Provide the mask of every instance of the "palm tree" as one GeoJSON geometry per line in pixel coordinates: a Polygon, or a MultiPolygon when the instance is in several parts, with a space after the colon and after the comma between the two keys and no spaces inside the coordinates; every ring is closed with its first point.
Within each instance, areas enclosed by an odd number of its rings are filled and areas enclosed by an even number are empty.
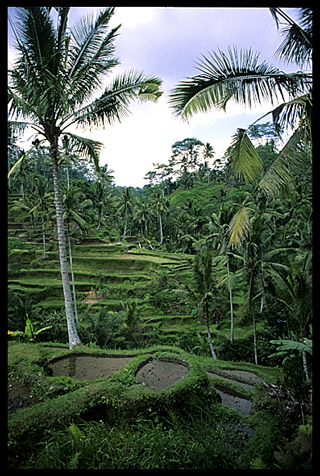
{"type": "Polygon", "coordinates": [[[124,216],[124,229],[123,233],[122,238],[124,241],[127,231],[128,219],[133,213],[133,205],[132,198],[130,194],[130,187],[126,187],[123,192],[122,198],[122,202],[119,208],[118,209],[118,213],[124,216]]]}
{"type": "Polygon", "coordinates": [[[157,192],[154,197],[153,205],[157,216],[158,216],[159,223],[160,239],[160,244],[163,244],[163,226],[162,219],[164,214],[168,213],[169,207],[169,203],[167,199],[165,198],[164,193],[162,190],[157,190],[157,192]]]}
{"type": "MultiPolygon", "coordinates": [[[[299,337],[299,342],[304,343],[307,337],[307,327],[310,324],[312,315],[312,278],[310,274],[310,254],[306,251],[301,257],[297,256],[295,260],[289,260],[285,275],[278,269],[273,269],[272,276],[276,281],[278,286],[278,297],[279,301],[286,306],[290,313],[291,317],[295,320],[298,325],[299,337]]],[[[302,351],[303,368],[307,379],[309,378],[308,371],[306,351],[302,351]]]]}
{"type": "Polygon", "coordinates": [[[18,157],[18,159],[12,167],[8,173],[8,178],[10,181],[11,175],[17,175],[20,183],[20,193],[22,197],[24,204],[25,202],[25,196],[24,183],[28,180],[30,171],[30,165],[27,160],[32,150],[31,148],[27,153],[22,149],[17,147],[15,152],[18,157]]]}
{"type": "Polygon", "coordinates": [[[114,12],[114,7],[102,8],[96,17],[92,16],[79,20],[72,28],[67,29],[68,18],[70,7],[55,7],[58,15],[57,26],[50,14],[51,7],[18,7],[17,12],[18,22],[11,26],[15,36],[17,49],[19,54],[13,69],[9,71],[9,111],[10,117],[24,120],[40,137],[49,142],[53,176],[60,261],[70,348],[81,342],[75,326],[69,278],[58,171],[58,147],[61,136],[68,135],[69,143],[74,152],[82,156],[89,156],[98,167],[99,154],[102,144],[77,135],[68,131],[69,126],[78,125],[85,127],[111,125],[127,115],[129,102],[134,99],[147,100],[156,100],[159,96],[160,80],[135,71],[131,71],[114,78],[112,83],[104,89],[98,98],[92,100],[93,95],[100,89],[106,76],[120,62],[114,56],[114,41],[121,25],[109,30],[109,22],[114,12]]]}
{"type": "MultiPolygon", "coordinates": [[[[254,53],[251,49],[243,51],[234,47],[228,49],[228,54],[219,50],[203,57],[197,65],[200,74],[183,81],[171,91],[170,102],[176,115],[186,120],[195,113],[208,111],[213,107],[224,110],[231,99],[240,104],[249,106],[253,103],[262,103],[268,100],[273,105],[279,100],[283,102],[271,111],[274,123],[281,128],[290,127],[296,130],[262,178],[258,186],[267,194],[276,194],[292,179],[292,169],[301,165],[295,154],[297,148],[301,148],[306,139],[311,140],[312,74],[308,72],[285,73],[265,62],[259,63],[259,53],[254,53]]],[[[280,58],[290,62],[295,61],[300,67],[309,66],[312,55],[312,10],[308,8],[301,8],[301,26],[295,22],[279,8],[272,8],[271,12],[279,25],[283,19],[286,23],[282,31],[286,38],[277,51],[280,58]]],[[[251,142],[245,129],[238,129],[233,139],[230,155],[235,172],[249,183],[262,171],[261,159],[251,142]]]]}
{"type": "Polygon", "coordinates": [[[210,168],[208,163],[208,159],[212,159],[214,157],[215,153],[213,146],[208,142],[204,144],[203,154],[203,158],[205,161],[203,167],[203,168],[207,173],[207,178],[209,184],[210,178],[210,168]]]}
{"type": "Polygon", "coordinates": [[[104,166],[102,166],[98,172],[98,180],[94,182],[93,186],[94,190],[94,194],[92,196],[93,202],[96,207],[98,211],[98,224],[96,230],[100,230],[102,222],[103,211],[105,206],[106,198],[106,187],[112,183],[113,177],[111,174],[114,171],[108,170],[107,165],[104,166]]]}
{"type": "Polygon", "coordinates": [[[88,207],[92,206],[92,201],[89,199],[85,199],[80,202],[82,195],[81,191],[75,187],[72,186],[67,188],[62,198],[63,214],[63,219],[67,227],[66,229],[69,253],[69,258],[71,275],[74,307],[76,324],[79,329],[79,322],[77,309],[75,285],[73,265],[70,232],[70,225],[72,224],[82,231],[87,231],[87,222],[88,216],[85,211],[88,207]]]}
{"type": "Polygon", "coordinates": [[[196,253],[194,264],[194,274],[195,290],[187,286],[188,290],[193,294],[202,309],[203,317],[206,323],[208,340],[212,357],[217,359],[212,340],[209,321],[209,304],[213,302],[214,298],[214,285],[212,273],[212,252],[208,251],[204,251],[196,253]]]}
{"type": "Polygon", "coordinates": [[[217,214],[216,213],[212,213],[210,222],[206,225],[211,233],[206,237],[206,241],[212,242],[213,247],[217,250],[218,254],[217,256],[213,258],[213,262],[217,262],[221,264],[226,264],[227,272],[227,279],[222,279],[221,284],[226,282],[229,293],[230,315],[230,328],[231,326],[230,339],[232,344],[234,340],[234,325],[233,302],[232,290],[235,280],[235,275],[230,273],[230,258],[229,247],[227,238],[228,224],[223,223],[222,212],[221,207],[217,214]]]}
{"type": "Polygon", "coordinates": [[[153,216],[152,212],[150,210],[150,206],[149,202],[145,199],[140,197],[138,203],[137,201],[138,208],[136,216],[137,224],[140,225],[140,231],[141,235],[143,238],[147,238],[148,232],[148,224],[151,219],[153,216]]]}
{"type": "Polygon", "coordinates": [[[52,197],[53,193],[49,190],[48,186],[48,182],[41,176],[36,176],[33,182],[33,191],[29,197],[29,201],[33,202],[33,206],[29,212],[30,215],[37,211],[40,211],[41,221],[42,238],[43,246],[43,259],[46,260],[46,251],[45,222],[45,212],[49,213],[50,206],[52,203],[52,197]]]}
{"type": "Polygon", "coordinates": [[[274,270],[287,272],[288,267],[279,261],[279,255],[286,253],[293,249],[287,247],[277,246],[273,239],[275,235],[270,227],[270,221],[278,213],[265,207],[258,200],[258,206],[252,202],[249,203],[248,209],[251,214],[246,217],[250,223],[249,230],[246,241],[239,247],[240,254],[230,253],[236,258],[240,259],[243,263],[242,270],[247,277],[248,282],[247,299],[249,313],[252,320],[253,330],[254,356],[255,365],[258,363],[257,346],[256,317],[256,301],[260,297],[260,314],[262,314],[263,309],[266,304],[265,279],[268,276],[273,276],[274,270]],[[273,258],[277,258],[276,262],[273,258]]]}

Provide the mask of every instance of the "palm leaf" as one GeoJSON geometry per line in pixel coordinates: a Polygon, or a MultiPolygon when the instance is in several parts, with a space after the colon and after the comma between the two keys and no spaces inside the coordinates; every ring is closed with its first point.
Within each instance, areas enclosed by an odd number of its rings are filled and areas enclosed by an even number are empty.
{"type": "MultiPolygon", "coordinates": [[[[72,27],[71,32],[73,43],[70,56],[71,61],[69,75],[71,78],[75,75],[81,70],[82,66],[91,61],[97,55],[97,51],[102,51],[101,45],[108,46],[108,51],[104,48],[104,54],[107,54],[108,58],[113,54],[115,48],[111,40],[110,34],[107,41],[106,38],[106,30],[109,24],[110,19],[114,13],[115,7],[106,7],[99,12],[97,17],[89,16],[82,18],[72,27]]],[[[113,33],[112,39],[113,41],[115,35],[113,33]]],[[[118,26],[115,30],[118,30],[118,26]]]]}
{"type": "Polygon", "coordinates": [[[68,132],[67,134],[70,139],[70,147],[76,155],[77,153],[81,156],[85,157],[89,157],[93,162],[96,168],[99,169],[99,157],[100,151],[103,146],[101,142],[96,141],[73,134],[68,132]]]}
{"type": "Polygon", "coordinates": [[[277,157],[270,166],[262,178],[259,183],[259,187],[263,190],[265,194],[274,196],[280,192],[292,179],[292,172],[297,168],[301,170],[303,159],[303,153],[304,148],[303,139],[303,127],[297,129],[288,141],[277,157]]]}
{"type": "Polygon", "coordinates": [[[248,236],[250,229],[250,219],[248,211],[252,210],[244,205],[234,216],[231,221],[229,225],[228,233],[229,239],[229,244],[230,248],[233,248],[240,244],[243,239],[248,236]]]}
{"type": "Polygon", "coordinates": [[[55,55],[56,36],[51,17],[47,8],[43,7],[17,7],[17,20],[16,24],[17,28],[17,33],[15,29],[16,46],[18,50],[20,50],[24,58],[28,58],[30,64],[31,64],[43,73],[52,59],[55,55]]]}
{"type": "Polygon", "coordinates": [[[267,114],[272,114],[273,122],[277,125],[279,125],[280,129],[290,126],[293,130],[297,125],[300,121],[305,121],[308,127],[309,133],[310,138],[311,136],[311,121],[312,99],[312,94],[310,91],[308,94],[298,97],[290,101],[283,103],[273,110],[267,114]]]}
{"type": "Polygon", "coordinates": [[[201,73],[182,82],[170,93],[170,104],[176,114],[187,120],[193,113],[207,112],[213,107],[225,110],[227,102],[232,98],[238,103],[250,106],[254,103],[261,103],[268,101],[272,103],[280,99],[285,100],[284,92],[291,94],[296,84],[296,78],[294,74],[289,75],[270,65],[265,62],[259,63],[259,53],[255,53],[250,49],[237,51],[236,47],[228,48],[228,54],[221,51],[211,53],[200,61],[197,68],[201,73]]]}
{"type": "Polygon", "coordinates": [[[262,164],[259,155],[256,150],[244,129],[238,129],[236,134],[233,137],[229,153],[231,159],[232,167],[234,171],[239,177],[243,177],[247,183],[251,181],[261,172],[262,168],[262,164]]]}
{"type": "Polygon", "coordinates": [[[73,122],[77,122],[81,124],[90,126],[99,124],[104,126],[106,121],[112,125],[117,121],[121,122],[124,117],[128,116],[129,112],[128,106],[131,100],[137,99],[142,101],[153,99],[155,102],[161,94],[159,87],[161,84],[161,80],[152,76],[148,76],[136,71],[129,71],[115,78],[110,86],[106,88],[102,95],[97,99],[80,111],[73,122]]]}
{"type": "Polygon", "coordinates": [[[22,167],[24,161],[32,151],[32,149],[26,153],[22,153],[21,157],[17,160],[8,173],[8,178],[13,174],[19,171],[20,167],[22,167]]]}
{"type": "Polygon", "coordinates": [[[93,91],[102,86],[102,79],[108,71],[119,63],[118,59],[113,57],[115,49],[114,42],[120,25],[107,32],[109,21],[114,12],[114,8],[106,8],[98,14],[96,20],[92,17],[82,18],[71,30],[71,41],[67,72],[68,84],[70,95],[74,104],[80,104],[90,97],[93,91]]]}
{"type": "Polygon", "coordinates": [[[13,145],[16,140],[20,138],[23,133],[28,126],[29,125],[25,122],[17,121],[8,121],[7,128],[8,126],[8,143],[9,145],[13,145]]]}
{"type": "Polygon", "coordinates": [[[302,23],[304,28],[300,26],[280,8],[270,8],[270,11],[276,23],[278,30],[280,25],[280,17],[287,23],[281,30],[281,34],[285,37],[283,41],[275,53],[280,59],[290,63],[294,62],[298,64],[302,67],[311,62],[312,58],[312,9],[306,8],[301,9],[302,11],[302,23]]]}
{"type": "MultiPolygon", "coordinates": [[[[280,339],[276,340],[271,340],[270,343],[278,346],[277,351],[284,352],[282,351],[287,351],[296,350],[300,352],[307,352],[312,355],[312,341],[311,339],[307,339],[303,342],[296,341],[287,339],[280,339]]],[[[276,354],[271,354],[274,355],[278,355],[276,354]]]]}

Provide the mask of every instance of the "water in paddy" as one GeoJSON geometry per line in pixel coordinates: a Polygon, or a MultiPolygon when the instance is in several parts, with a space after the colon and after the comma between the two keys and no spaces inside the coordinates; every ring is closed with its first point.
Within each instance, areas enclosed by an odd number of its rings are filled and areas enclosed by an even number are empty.
{"type": "Polygon", "coordinates": [[[107,378],[112,376],[112,375],[120,370],[135,357],[115,357],[91,355],[78,355],[74,354],[60,358],[50,364],[53,373],[52,376],[65,376],[72,377],[79,380],[88,380],[92,381],[101,378],[107,378]]]}

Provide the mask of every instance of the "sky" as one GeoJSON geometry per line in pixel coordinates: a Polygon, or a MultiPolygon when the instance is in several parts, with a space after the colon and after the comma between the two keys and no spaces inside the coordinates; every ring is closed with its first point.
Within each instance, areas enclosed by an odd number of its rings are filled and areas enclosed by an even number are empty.
{"type": "MultiPolygon", "coordinates": [[[[177,141],[194,137],[213,146],[216,159],[222,157],[237,129],[247,127],[258,118],[272,109],[270,104],[261,105],[251,109],[232,103],[228,104],[225,112],[213,109],[205,114],[196,114],[190,118],[188,123],[176,118],[168,104],[170,91],[181,81],[198,73],[195,66],[201,57],[219,48],[225,52],[229,46],[235,45],[239,49],[247,49],[251,47],[255,52],[260,52],[260,61],[265,61],[287,72],[296,70],[295,66],[281,64],[274,55],[282,39],[268,8],[164,7],[117,7],[110,23],[110,28],[122,24],[115,42],[115,56],[119,58],[121,64],[113,69],[114,75],[133,69],[159,77],[162,81],[161,89],[164,93],[156,103],[130,103],[130,116],[122,120],[120,124],[83,132],[78,129],[69,131],[103,142],[104,146],[100,155],[100,164],[112,169],[116,185],[142,187],[148,183],[144,178],[145,174],[154,169],[153,163],[168,163],[171,155],[171,146],[177,141]]],[[[69,16],[69,26],[73,25],[78,19],[100,9],[93,7],[72,7],[69,16]]],[[[11,30],[9,26],[8,51],[9,66],[14,56],[11,30]]],[[[286,12],[296,20],[297,8],[285,8],[286,12]]],[[[8,8],[9,15],[14,21],[14,8],[8,8]]],[[[20,145],[27,150],[28,146],[25,142],[20,145]]],[[[270,116],[263,119],[262,123],[270,120],[270,116]]],[[[106,85],[111,81],[107,78],[106,85]]]]}

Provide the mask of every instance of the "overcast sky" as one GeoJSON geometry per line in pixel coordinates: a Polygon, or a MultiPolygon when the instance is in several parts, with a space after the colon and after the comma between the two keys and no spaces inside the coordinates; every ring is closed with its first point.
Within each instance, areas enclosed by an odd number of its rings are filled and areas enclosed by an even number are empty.
{"type": "MultiPolygon", "coordinates": [[[[189,120],[189,124],[174,117],[168,105],[168,96],[171,89],[188,76],[197,75],[196,64],[203,54],[219,49],[226,51],[228,47],[233,45],[243,49],[251,48],[260,54],[260,62],[264,60],[286,71],[295,71],[295,66],[288,66],[278,62],[274,54],[282,40],[268,9],[263,8],[131,7],[117,7],[109,26],[122,25],[115,43],[116,49],[115,55],[120,59],[121,64],[114,69],[114,75],[133,68],[161,78],[163,95],[157,103],[132,103],[130,109],[132,114],[118,125],[81,134],[105,143],[100,158],[101,165],[107,163],[109,168],[114,170],[115,181],[116,185],[143,187],[147,182],[143,177],[148,171],[153,170],[153,163],[167,163],[170,157],[172,143],[192,136],[204,142],[210,142],[216,153],[216,158],[220,158],[229,145],[232,136],[238,127],[247,127],[262,114],[269,111],[271,107],[267,104],[251,110],[232,104],[228,105],[226,113],[213,110],[206,114],[196,114],[189,120]]],[[[91,7],[71,8],[68,25],[72,25],[80,17],[98,9],[91,7]]],[[[297,9],[284,9],[292,18],[297,18],[297,9]]],[[[12,57],[11,38],[9,27],[9,61],[12,57]]],[[[14,8],[9,8],[9,15],[13,19],[14,8]]]]}

